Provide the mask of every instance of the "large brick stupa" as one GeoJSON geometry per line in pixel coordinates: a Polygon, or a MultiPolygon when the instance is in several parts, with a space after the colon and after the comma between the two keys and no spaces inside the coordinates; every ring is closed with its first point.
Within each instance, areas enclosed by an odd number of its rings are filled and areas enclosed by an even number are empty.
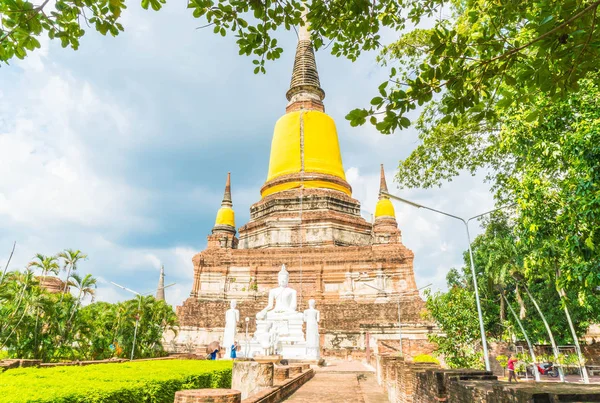
{"type": "MultiPolygon", "coordinates": [[[[369,351],[375,340],[398,339],[399,314],[401,321],[404,353],[409,354],[427,350],[426,333],[432,329],[420,319],[423,303],[417,291],[413,268],[413,253],[403,245],[391,201],[380,194],[373,220],[370,224],[360,214],[360,202],[352,197],[352,190],[345,177],[335,123],[324,111],[324,92],[320,85],[312,43],[305,28],[301,28],[295,57],[286,113],[276,123],[272,143],[267,178],[260,191],[261,199],[250,207],[250,221],[236,230],[231,189],[231,179],[228,173],[224,197],[206,249],[193,257],[194,278],[190,296],[177,310],[180,327],[177,337],[170,342],[171,350],[190,351],[222,338],[225,312],[231,299],[237,300],[241,316],[237,340],[244,341],[246,331],[246,316],[250,338],[254,330],[256,313],[266,306],[268,290],[277,286],[277,274],[284,263],[290,274],[290,286],[297,291],[299,312],[306,308],[309,299],[315,299],[322,318],[320,325],[322,355],[360,355],[369,351]]],[[[388,191],[382,165],[380,189],[388,191]]]]}

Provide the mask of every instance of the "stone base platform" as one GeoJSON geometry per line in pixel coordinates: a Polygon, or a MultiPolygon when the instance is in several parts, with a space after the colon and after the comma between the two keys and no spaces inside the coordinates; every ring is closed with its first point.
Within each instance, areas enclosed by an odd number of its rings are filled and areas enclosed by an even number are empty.
{"type": "Polygon", "coordinates": [[[241,391],[242,403],[277,403],[282,401],[293,393],[302,385],[314,376],[314,370],[310,368],[310,364],[275,365],[272,363],[264,363],[248,360],[235,360],[232,375],[232,389],[241,391]]]}
{"type": "Polygon", "coordinates": [[[174,403],[241,403],[241,392],[230,389],[196,389],[194,390],[184,390],[176,392],[174,403]]]}
{"type": "MultiPolygon", "coordinates": [[[[303,385],[314,377],[314,370],[309,368],[295,367],[292,372],[296,372],[295,376],[290,374],[288,379],[273,382],[273,386],[243,400],[242,403],[278,403],[283,401],[290,396],[303,385]]],[[[288,372],[293,368],[288,368],[288,372]]]]}
{"type": "MultiPolygon", "coordinates": [[[[285,359],[301,359],[306,356],[306,342],[280,342],[277,349],[278,353],[285,359]]],[[[241,347],[240,356],[244,356],[247,351],[248,351],[248,357],[243,358],[251,358],[257,355],[262,355],[264,350],[261,345],[258,341],[250,341],[248,344],[248,350],[246,348],[245,342],[242,342],[240,346],[241,347]]]]}
{"type": "Polygon", "coordinates": [[[317,360],[313,359],[287,359],[289,365],[290,364],[306,364],[310,366],[311,365],[318,365],[318,363],[322,360],[320,359],[317,360]]]}

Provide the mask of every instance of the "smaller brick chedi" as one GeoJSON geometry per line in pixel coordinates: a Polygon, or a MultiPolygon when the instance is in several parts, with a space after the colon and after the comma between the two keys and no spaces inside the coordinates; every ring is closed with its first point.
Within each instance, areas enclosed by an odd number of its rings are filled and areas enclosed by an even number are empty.
{"type": "MultiPolygon", "coordinates": [[[[177,309],[180,327],[177,337],[171,341],[171,349],[198,348],[222,337],[225,312],[231,299],[237,300],[241,318],[238,333],[239,342],[245,339],[246,323],[242,318],[249,317],[248,328],[250,337],[255,328],[254,317],[266,303],[268,290],[277,286],[277,274],[284,263],[290,274],[289,285],[297,291],[299,312],[307,308],[309,299],[315,299],[321,314],[320,326],[322,355],[367,352],[375,340],[398,338],[398,325],[401,321],[404,353],[421,352],[425,347],[428,324],[423,322],[420,314],[424,305],[417,291],[413,269],[413,253],[403,245],[392,202],[380,193],[373,222],[366,221],[360,214],[360,202],[352,197],[352,189],[346,180],[335,122],[325,111],[323,102],[325,95],[320,83],[312,42],[305,26],[300,28],[286,112],[275,124],[266,182],[260,190],[261,199],[250,206],[250,221],[237,229],[231,193],[231,175],[227,175],[224,196],[205,250],[192,257],[194,276],[190,297],[177,309]]],[[[388,190],[382,165],[380,190],[388,190]]]]}

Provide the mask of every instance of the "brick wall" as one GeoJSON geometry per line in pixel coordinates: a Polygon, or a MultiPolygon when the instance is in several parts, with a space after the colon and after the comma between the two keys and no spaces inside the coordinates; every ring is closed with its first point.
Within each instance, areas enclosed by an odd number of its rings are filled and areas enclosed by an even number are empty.
{"type": "MultiPolygon", "coordinates": [[[[435,343],[429,342],[428,339],[411,339],[404,336],[402,340],[402,354],[408,358],[423,354],[431,354],[436,348],[435,343]]],[[[376,341],[377,349],[377,353],[381,355],[400,355],[400,341],[397,339],[379,339],[376,341]]]]}
{"type": "Polygon", "coordinates": [[[591,344],[586,345],[582,345],[582,353],[587,359],[586,365],[600,365],[600,342],[596,342],[591,344]]]}
{"type": "MultiPolygon", "coordinates": [[[[379,327],[388,327],[392,329],[398,324],[398,310],[396,303],[380,303],[349,301],[324,301],[317,304],[316,308],[321,312],[321,318],[320,327],[321,333],[333,331],[341,331],[360,332],[362,327],[370,325],[379,327]]],[[[225,311],[229,308],[229,301],[221,300],[202,300],[192,297],[187,299],[183,305],[176,308],[180,326],[193,326],[203,328],[224,328],[225,311]]],[[[250,317],[249,332],[255,332],[255,315],[267,305],[267,298],[260,299],[239,301],[237,307],[240,312],[239,332],[245,332],[244,317],[250,317]]],[[[402,323],[424,324],[420,316],[425,304],[419,297],[402,299],[401,307],[402,323]]],[[[306,300],[296,309],[300,312],[308,308],[306,300]]]]}
{"type": "MultiPolygon", "coordinates": [[[[366,358],[366,335],[370,333],[372,342],[370,348],[377,352],[377,345],[379,338],[396,339],[387,341],[380,348],[399,351],[398,338],[398,305],[394,303],[377,303],[346,300],[344,301],[322,301],[316,305],[321,313],[320,327],[322,355],[326,357],[352,358],[361,360],[366,358]]],[[[182,306],[177,306],[180,328],[177,334],[165,336],[164,345],[167,350],[173,352],[189,351],[188,343],[194,344],[192,351],[203,352],[205,345],[222,337],[225,313],[229,306],[229,300],[201,300],[191,296],[182,306]]],[[[402,299],[401,306],[404,354],[413,355],[431,353],[434,346],[427,341],[427,333],[434,331],[434,326],[423,321],[420,315],[425,306],[419,296],[402,299]]],[[[239,301],[237,307],[240,312],[240,320],[238,324],[238,339],[244,339],[246,330],[245,318],[249,317],[248,332],[250,337],[254,334],[256,322],[255,315],[267,305],[266,299],[260,299],[239,301]]],[[[305,299],[297,308],[300,312],[307,308],[305,299]]]]}
{"type": "Polygon", "coordinates": [[[500,381],[490,372],[478,370],[460,369],[442,369],[439,365],[427,363],[416,363],[406,362],[401,357],[375,355],[372,361],[377,371],[377,377],[378,383],[387,390],[390,402],[399,403],[426,403],[437,402],[460,403],[531,403],[554,402],[600,402],[600,384],[545,383],[523,382],[512,384],[500,381]]]}

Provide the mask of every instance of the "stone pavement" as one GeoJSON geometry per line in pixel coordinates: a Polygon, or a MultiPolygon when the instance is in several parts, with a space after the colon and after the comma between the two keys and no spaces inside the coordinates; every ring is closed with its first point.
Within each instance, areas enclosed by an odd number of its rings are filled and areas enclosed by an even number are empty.
{"type": "Polygon", "coordinates": [[[347,372],[352,373],[356,372],[360,373],[373,372],[374,374],[374,369],[370,367],[359,361],[337,360],[331,360],[327,359],[327,366],[321,367],[315,367],[315,370],[317,373],[322,372],[334,373],[341,372],[347,372]]]}
{"type": "Polygon", "coordinates": [[[314,378],[302,386],[284,402],[293,403],[336,403],[340,402],[349,403],[388,403],[388,399],[382,388],[377,384],[374,371],[357,361],[340,361],[331,361],[329,366],[317,369],[314,378]],[[363,375],[366,379],[357,380],[359,375],[363,375]]]}

